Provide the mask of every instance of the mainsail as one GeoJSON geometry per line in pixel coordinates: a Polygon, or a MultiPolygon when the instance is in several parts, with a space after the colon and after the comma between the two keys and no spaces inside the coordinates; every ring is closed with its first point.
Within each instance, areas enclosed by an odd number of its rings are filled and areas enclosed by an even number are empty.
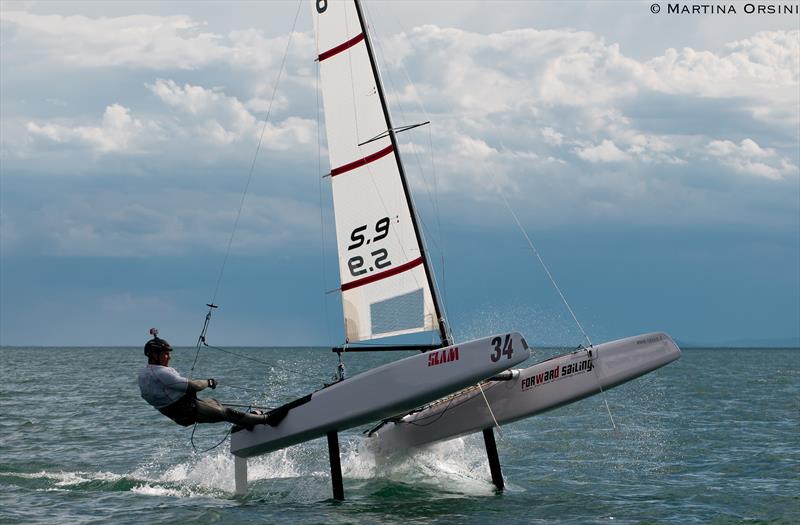
{"type": "Polygon", "coordinates": [[[439,330],[443,342],[447,339],[442,327],[431,274],[405,179],[397,145],[362,14],[357,3],[333,0],[312,0],[326,127],[346,339],[353,342],[424,331],[439,330]]]}

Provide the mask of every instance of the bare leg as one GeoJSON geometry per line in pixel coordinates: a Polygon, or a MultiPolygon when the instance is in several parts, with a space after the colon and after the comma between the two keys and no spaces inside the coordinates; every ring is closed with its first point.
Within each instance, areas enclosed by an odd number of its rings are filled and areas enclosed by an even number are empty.
{"type": "Polygon", "coordinates": [[[266,423],[266,416],[262,415],[245,413],[225,406],[218,401],[212,398],[197,399],[196,403],[197,409],[197,423],[215,423],[224,421],[244,426],[249,426],[266,423]]]}

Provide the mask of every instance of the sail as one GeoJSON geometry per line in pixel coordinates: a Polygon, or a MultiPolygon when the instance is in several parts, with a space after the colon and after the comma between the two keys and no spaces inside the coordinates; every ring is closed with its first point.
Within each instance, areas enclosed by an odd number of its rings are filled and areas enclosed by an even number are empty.
{"type": "Polygon", "coordinates": [[[381,86],[357,4],[352,0],[312,0],[329,157],[346,339],[351,342],[440,329],[432,282],[404,176],[381,86]]]}

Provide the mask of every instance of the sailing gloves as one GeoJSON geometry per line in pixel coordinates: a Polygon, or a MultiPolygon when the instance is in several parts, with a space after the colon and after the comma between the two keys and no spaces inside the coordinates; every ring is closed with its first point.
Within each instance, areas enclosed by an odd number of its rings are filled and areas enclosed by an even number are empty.
{"type": "Polygon", "coordinates": [[[210,387],[212,389],[216,389],[217,385],[217,381],[215,379],[211,378],[212,379],[208,379],[208,387],[210,387]]]}

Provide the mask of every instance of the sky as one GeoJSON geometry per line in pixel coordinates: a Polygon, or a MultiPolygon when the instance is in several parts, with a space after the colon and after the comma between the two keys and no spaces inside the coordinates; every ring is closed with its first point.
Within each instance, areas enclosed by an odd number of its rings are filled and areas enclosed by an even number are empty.
{"type": "MultiPolygon", "coordinates": [[[[592,343],[653,331],[665,331],[686,345],[800,345],[800,7],[797,2],[764,2],[775,14],[750,13],[747,2],[723,2],[727,13],[681,13],[695,2],[568,2],[365,1],[365,5],[395,125],[431,122],[398,138],[449,322],[458,341],[519,329],[532,344],[576,346],[586,342],[513,217],[515,213],[592,343]]],[[[208,331],[210,345],[337,345],[343,342],[327,155],[320,119],[310,2],[0,2],[0,345],[140,345],[153,325],[175,345],[193,345],[201,331],[209,300],[219,304],[208,331]]]]}

